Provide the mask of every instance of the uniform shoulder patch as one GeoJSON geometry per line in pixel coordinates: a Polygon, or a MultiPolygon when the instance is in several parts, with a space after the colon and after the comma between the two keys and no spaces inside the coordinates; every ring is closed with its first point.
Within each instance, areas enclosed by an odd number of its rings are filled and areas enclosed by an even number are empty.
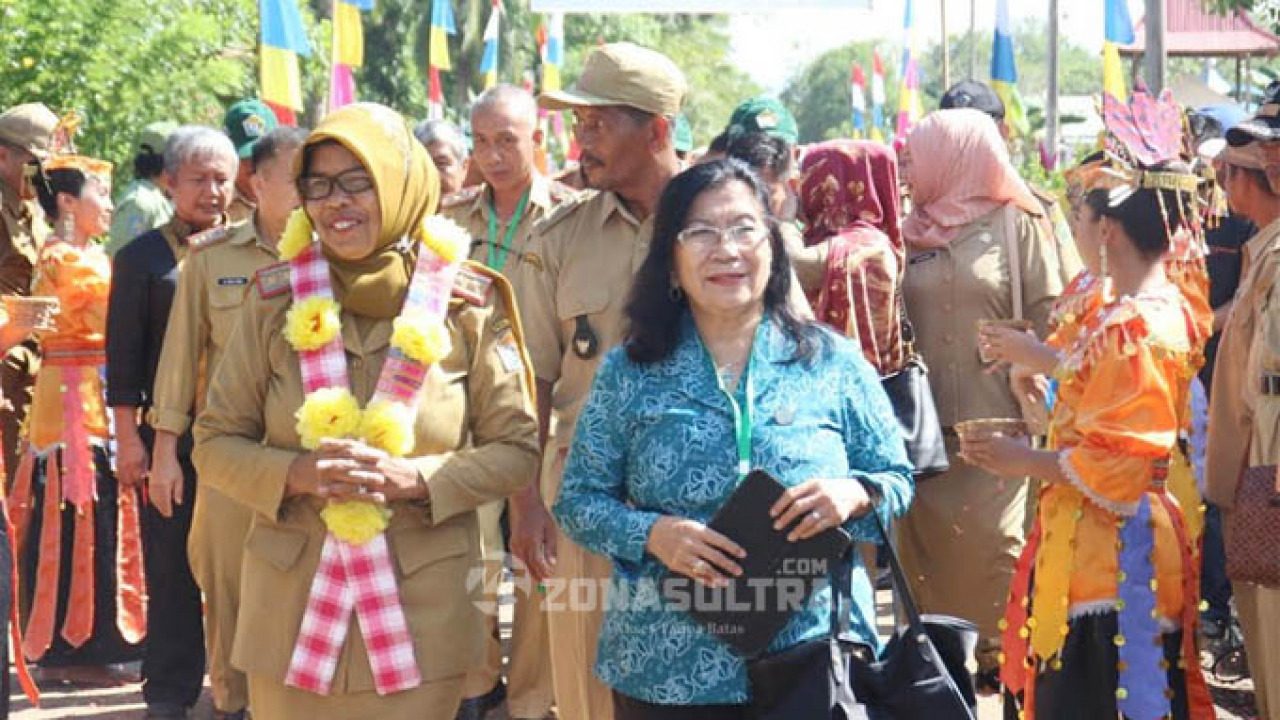
{"type": "Polygon", "coordinates": [[[464,189],[446,196],[441,200],[440,206],[442,210],[447,209],[453,209],[465,205],[474,201],[484,189],[483,185],[475,185],[464,189]]]}
{"type": "Polygon", "coordinates": [[[586,190],[570,194],[557,203],[554,208],[535,225],[535,231],[539,233],[545,233],[571,216],[591,199],[596,196],[596,191],[586,190]]]}
{"type": "Polygon", "coordinates": [[[194,252],[198,252],[220,244],[229,239],[232,233],[232,228],[227,225],[221,225],[195,234],[188,238],[188,246],[190,251],[194,252]]]}
{"type": "Polygon", "coordinates": [[[492,271],[481,265],[467,260],[461,266],[455,278],[452,290],[454,296],[461,298],[477,306],[484,306],[488,304],[489,298],[494,282],[492,271]]]}
{"type": "Polygon", "coordinates": [[[553,208],[575,196],[580,191],[553,178],[549,183],[549,193],[553,208]]]}
{"type": "Polygon", "coordinates": [[[261,268],[255,275],[255,283],[262,298],[268,299],[280,296],[290,290],[290,265],[286,262],[280,262],[261,268]]]}

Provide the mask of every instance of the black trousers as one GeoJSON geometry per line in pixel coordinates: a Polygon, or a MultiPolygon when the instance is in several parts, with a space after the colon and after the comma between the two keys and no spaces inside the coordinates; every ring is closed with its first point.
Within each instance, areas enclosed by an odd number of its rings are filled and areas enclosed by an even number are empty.
{"type": "Polygon", "coordinates": [[[10,675],[9,646],[10,620],[12,605],[12,568],[13,560],[7,521],[0,518],[0,720],[9,718],[11,683],[10,675]]]}
{"type": "MultiPolygon", "coordinates": [[[[184,478],[183,503],[174,506],[173,517],[165,518],[148,502],[143,509],[141,520],[148,591],[148,629],[142,669],[143,695],[148,705],[168,705],[193,706],[200,696],[206,665],[201,594],[190,569],[187,547],[197,486],[196,474],[187,448],[179,447],[179,458],[184,478]]],[[[143,438],[150,449],[153,439],[148,428],[143,428],[143,438]]]]}
{"type": "Polygon", "coordinates": [[[612,692],[615,720],[748,720],[747,705],[705,705],[675,706],[651,704],[625,695],[616,691],[612,692]]]}

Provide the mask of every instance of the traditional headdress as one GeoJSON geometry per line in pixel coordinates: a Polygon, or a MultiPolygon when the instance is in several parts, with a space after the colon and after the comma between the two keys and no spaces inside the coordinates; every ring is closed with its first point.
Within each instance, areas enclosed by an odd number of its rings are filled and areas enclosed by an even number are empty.
{"type": "Polygon", "coordinates": [[[46,172],[58,169],[75,169],[87,175],[93,175],[109,179],[114,165],[108,162],[78,154],[74,144],[74,136],[82,122],[82,118],[74,110],[63,117],[53,131],[50,143],[50,156],[42,162],[42,168],[46,172]]]}
{"type": "MultiPolygon", "coordinates": [[[[1202,229],[1201,215],[1205,204],[1197,192],[1205,179],[1193,172],[1157,169],[1162,164],[1182,159],[1184,116],[1167,88],[1156,98],[1143,87],[1136,87],[1127,104],[1108,93],[1103,94],[1102,109],[1105,131],[1101,158],[1085,163],[1067,172],[1066,177],[1071,195],[1082,195],[1101,188],[1108,191],[1108,205],[1116,207],[1141,189],[1174,191],[1185,226],[1196,236],[1202,229]]],[[[1169,227],[1164,195],[1156,193],[1169,236],[1173,238],[1177,229],[1169,227]]]]}

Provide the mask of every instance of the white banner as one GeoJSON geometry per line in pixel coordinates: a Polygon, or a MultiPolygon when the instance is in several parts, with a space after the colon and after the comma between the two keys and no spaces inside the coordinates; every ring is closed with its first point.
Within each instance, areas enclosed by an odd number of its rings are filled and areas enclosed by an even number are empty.
{"type": "Polygon", "coordinates": [[[794,10],[832,10],[871,9],[872,0],[531,0],[531,9],[535,12],[629,13],[634,12],[657,13],[737,13],[774,12],[794,10]]]}

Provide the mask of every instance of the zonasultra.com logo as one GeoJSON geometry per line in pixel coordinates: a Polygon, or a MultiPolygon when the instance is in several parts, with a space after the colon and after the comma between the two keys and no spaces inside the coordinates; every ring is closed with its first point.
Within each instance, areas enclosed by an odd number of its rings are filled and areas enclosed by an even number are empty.
{"type": "Polygon", "coordinates": [[[673,610],[715,613],[793,612],[803,608],[817,588],[825,584],[828,571],[822,560],[785,559],[770,577],[733,579],[726,587],[712,587],[680,575],[668,574],[656,580],[650,577],[624,578],[576,578],[554,577],[537,583],[524,562],[514,555],[504,553],[487,559],[469,570],[464,583],[475,607],[488,615],[496,615],[501,607],[500,594],[508,591],[524,600],[535,593],[541,595],[543,608],[549,612],[572,611],[636,611],[673,610]],[[510,588],[503,587],[503,579],[510,579],[510,588]]]}

